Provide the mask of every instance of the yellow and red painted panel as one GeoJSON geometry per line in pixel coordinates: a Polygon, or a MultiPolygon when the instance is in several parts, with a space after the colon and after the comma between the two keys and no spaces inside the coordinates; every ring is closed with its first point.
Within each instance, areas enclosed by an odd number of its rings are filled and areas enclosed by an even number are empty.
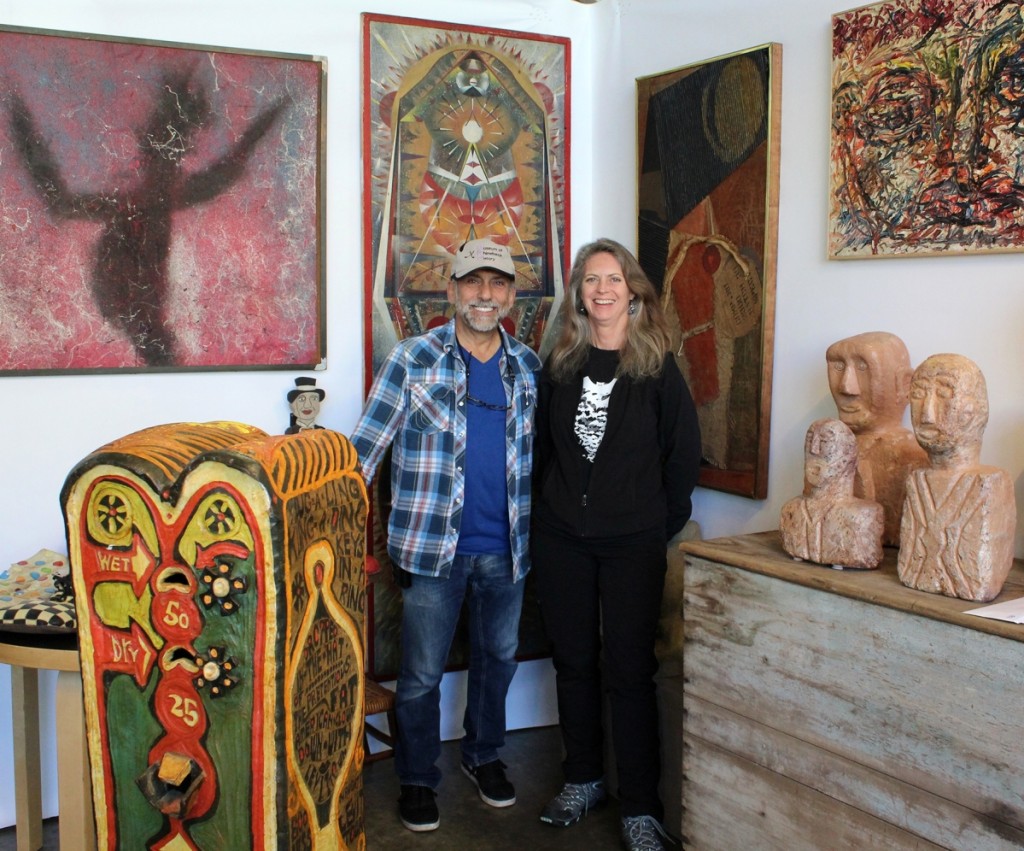
{"type": "Polygon", "coordinates": [[[76,595],[88,739],[99,846],[105,849],[364,848],[361,775],[366,494],[351,445],[338,433],[323,429],[277,438],[235,423],[161,425],[123,438],[92,453],[71,471],[62,494],[76,595]]]}

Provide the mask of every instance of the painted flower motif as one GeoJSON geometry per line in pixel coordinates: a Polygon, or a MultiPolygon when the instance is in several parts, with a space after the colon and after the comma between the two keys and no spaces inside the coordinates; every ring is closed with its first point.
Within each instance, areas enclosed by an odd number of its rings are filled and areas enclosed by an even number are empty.
{"type": "Polygon", "coordinates": [[[200,675],[196,681],[197,689],[209,688],[209,692],[212,698],[222,697],[228,691],[236,686],[240,680],[235,673],[238,660],[226,655],[226,647],[210,647],[205,657],[197,655],[196,660],[200,668],[200,675]]]}
{"type": "Polygon", "coordinates": [[[200,581],[204,587],[200,596],[201,601],[208,609],[216,605],[222,614],[229,615],[237,611],[240,605],[240,597],[247,591],[247,581],[245,577],[232,575],[232,565],[224,561],[216,561],[212,568],[203,570],[200,577],[200,581]]]}
{"type": "Polygon", "coordinates": [[[204,525],[210,533],[221,535],[228,535],[237,527],[239,520],[234,511],[231,501],[224,499],[219,499],[211,501],[204,518],[204,525]]]}
{"type": "Polygon", "coordinates": [[[108,533],[114,534],[121,531],[130,519],[130,508],[125,500],[117,494],[107,494],[98,500],[96,508],[99,522],[108,533]]]}

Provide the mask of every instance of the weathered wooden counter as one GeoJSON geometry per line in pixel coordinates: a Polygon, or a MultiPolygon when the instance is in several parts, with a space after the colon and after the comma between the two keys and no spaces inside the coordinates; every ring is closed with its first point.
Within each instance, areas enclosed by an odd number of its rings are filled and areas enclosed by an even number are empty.
{"type": "MultiPolygon", "coordinates": [[[[896,578],[896,550],[887,550],[883,565],[876,571],[842,571],[792,560],[781,549],[777,532],[686,543],[685,592],[683,834],[687,847],[705,849],[896,848],[1018,849],[1024,847],[1024,626],[963,614],[979,604],[908,589],[896,578]]],[[[1017,563],[996,602],[1024,596],[1024,569],[1017,563]]]]}

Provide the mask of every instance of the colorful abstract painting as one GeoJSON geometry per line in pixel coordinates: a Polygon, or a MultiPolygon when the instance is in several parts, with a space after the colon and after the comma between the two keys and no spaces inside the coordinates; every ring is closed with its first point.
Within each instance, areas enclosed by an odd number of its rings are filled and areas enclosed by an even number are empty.
{"type": "Polygon", "coordinates": [[[829,257],[836,259],[1020,251],[1024,242],[1024,3],[1001,0],[893,0],[837,14],[832,19],[832,126],[829,235],[829,257]]]}
{"type": "MultiPolygon", "coordinates": [[[[511,334],[543,353],[547,340],[543,334],[563,295],[563,270],[568,261],[569,213],[570,42],[567,38],[397,17],[363,14],[364,263],[366,306],[366,384],[398,340],[446,323],[452,316],[446,293],[451,257],[464,241],[485,236],[509,247],[516,267],[516,303],[503,324],[511,334]]],[[[373,549],[385,568],[374,583],[371,667],[377,675],[396,671],[401,598],[393,583],[378,521],[373,549]]]]}
{"type": "Polygon", "coordinates": [[[701,486],[759,499],[766,497],[774,340],[774,304],[777,237],[779,143],[781,99],[781,45],[769,44],[637,80],[638,118],[638,259],[651,281],[660,290],[678,362],[697,405],[702,435],[701,486]]]}
{"type": "Polygon", "coordinates": [[[324,62],[315,58],[8,28],[0,30],[0,254],[0,373],[316,367],[325,357],[323,320],[322,195],[324,62]]]}

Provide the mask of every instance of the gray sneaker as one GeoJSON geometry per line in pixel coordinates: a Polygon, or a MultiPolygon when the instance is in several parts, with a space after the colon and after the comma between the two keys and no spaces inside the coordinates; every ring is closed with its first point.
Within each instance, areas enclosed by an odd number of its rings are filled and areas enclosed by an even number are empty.
{"type": "Polygon", "coordinates": [[[599,807],[606,802],[606,794],[603,779],[580,784],[566,783],[560,793],[547,804],[540,815],[540,821],[559,827],[567,827],[576,823],[591,810],[599,807]]]}
{"type": "Polygon", "coordinates": [[[657,819],[649,815],[625,817],[622,820],[622,837],[624,845],[629,851],[663,851],[670,847],[671,840],[657,819]]]}

